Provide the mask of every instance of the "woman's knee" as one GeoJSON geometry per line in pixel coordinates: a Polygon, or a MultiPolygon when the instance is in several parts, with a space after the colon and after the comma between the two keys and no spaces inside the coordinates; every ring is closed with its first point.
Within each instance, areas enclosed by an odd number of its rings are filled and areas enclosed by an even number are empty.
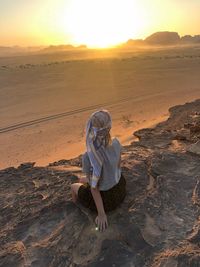
{"type": "Polygon", "coordinates": [[[81,185],[84,185],[81,183],[75,183],[71,185],[71,190],[77,195],[78,195],[78,191],[81,185]]]}

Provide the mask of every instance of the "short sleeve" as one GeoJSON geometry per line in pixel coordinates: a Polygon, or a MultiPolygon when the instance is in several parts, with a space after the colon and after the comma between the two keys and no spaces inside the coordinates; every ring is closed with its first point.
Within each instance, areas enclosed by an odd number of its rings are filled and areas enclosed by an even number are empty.
{"type": "Polygon", "coordinates": [[[121,154],[122,148],[122,146],[120,142],[117,138],[114,138],[113,141],[113,145],[115,149],[115,151],[118,153],[116,154],[121,154]]]}
{"type": "MultiPolygon", "coordinates": [[[[92,166],[89,159],[87,152],[85,152],[82,157],[82,169],[85,174],[90,174],[91,172],[92,166]]],[[[93,175],[90,178],[89,185],[90,183],[91,188],[96,188],[98,184],[99,179],[100,178],[93,175]]]]}
{"type": "Polygon", "coordinates": [[[90,174],[91,166],[91,165],[87,152],[85,152],[82,157],[82,169],[85,174],[90,174]]]}
{"type": "Polygon", "coordinates": [[[96,188],[98,184],[99,179],[100,178],[93,175],[91,178],[91,183],[90,184],[91,188],[96,188]]]}

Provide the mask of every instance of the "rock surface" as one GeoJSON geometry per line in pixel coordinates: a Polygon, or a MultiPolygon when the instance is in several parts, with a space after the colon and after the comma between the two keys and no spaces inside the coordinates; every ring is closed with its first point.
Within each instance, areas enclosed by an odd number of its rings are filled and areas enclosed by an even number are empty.
{"type": "Polygon", "coordinates": [[[81,173],[81,156],[71,160],[61,160],[46,167],[34,167],[34,163],[25,163],[16,168],[11,167],[0,171],[0,267],[7,267],[81,267],[85,266],[94,267],[146,267],[200,267],[200,159],[199,150],[200,128],[200,99],[194,102],[171,108],[169,119],[153,128],[140,130],[135,133],[139,140],[123,148],[122,163],[122,169],[127,182],[127,195],[124,201],[118,209],[108,214],[109,228],[103,233],[96,231],[94,223],[95,215],[71,202],[70,189],[70,183],[77,181],[81,173]]]}
{"type": "Polygon", "coordinates": [[[162,32],[158,32],[154,33],[146,38],[145,41],[147,43],[152,44],[167,45],[171,44],[175,44],[179,42],[180,42],[180,37],[178,33],[176,32],[172,32],[164,31],[162,32]]]}

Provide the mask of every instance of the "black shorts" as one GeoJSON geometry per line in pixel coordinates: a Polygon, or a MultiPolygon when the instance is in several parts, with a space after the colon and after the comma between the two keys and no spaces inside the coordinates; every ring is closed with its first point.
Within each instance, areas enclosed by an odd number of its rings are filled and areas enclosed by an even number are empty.
{"type": "MultiPolygon", "coordinates": [[[[123,175],[121,175],[119,182],[115,186],[110,189],[106,191],[100,191],[100,192],[104,206],[104,209],[106,212],[114,210],[118,206],[121,204],[125,197],[126,193],[126,183],[125,179],[123,175]]],[[[90,209],[92,211],[98,212],[97,211],[96,206],[90,189],[90,185],[87,183],[88,184],[81,185],[78,191],[78,199],[83,206],[90,209]]]]}

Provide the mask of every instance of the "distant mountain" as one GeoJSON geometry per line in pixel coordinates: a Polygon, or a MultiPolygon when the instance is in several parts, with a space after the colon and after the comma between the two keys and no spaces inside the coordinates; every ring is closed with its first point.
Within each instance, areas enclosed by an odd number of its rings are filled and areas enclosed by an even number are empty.
{"type": "Polygon", "coordinates": [[[190,35],[186,35],[182,37],[176,32],[163,31],[161,32],[157,32],[152,34],[145,39],[144,40],[140,39],[135,40],[131,39],[130,39],[125,43],[120,46],[121,47],[130,48],[132,47],[143,46],[152,45],[150,46],[158,45],[162,46],[169,45],[173,45],[196,44],[200,44],[200,35],[196,35],[192,36],[190,35]]]}
{"type": "Polygon", "coordinates": [[[168,45],[175,44],[179,43],[181,39],[178,33],[176,32],[171,32],[165,31],[163,32],[157,32],[151,35],[145,39],[145,43],[153,45],[168,45]]]}
{"type": "Polygon", "coordinates": [[[87,49],[87,46],[85,45],[81,45],[77,47],[72,46],[74,45],[69,45],[70,44],[66,45],[51,45],[39,51],[42,52],[46,52],[48,53],[60,51],[72,50],[77,49],[87,49]]]}
{"type": "Polygon", "coordinates": [[[87,46],[85,45],[81,45],[77,47],[75,47],[72,45],[51,45],[47,47],[43,46],[22,47],[18,46],[9,46],[11,47],[4,46],[0,46],[0,57],[9,56],[21,55],[27,53],[49,53],[60,52],[69,50],[78,50],[87,49],[87,46]]]}
{"type": "Polygon", "coordinates": [[[0,46],[0,52],[3,53],[10,53],[14,52],[12,53],[19,52],[23,51],[24,50],[20,47],[16,46],[9,47],[5,46],[0,46]]]}
{"type": "Polygon", "coordinates": [[[186,43],[200,43],[200,35],[193,35],[195,36],[188,35],[184,35],[186,36],[181,37],[181,42],[186,43]]]}
{"type": "Polygon", "coordinates": [[[144,40],[142,39],[134,39],[136,40],[132,39],[130,39],[124,44],[127,46],[139,46],[144,45],[144,40]]]}
{"type": "Polygon", "coordinates": [[[0,46],[0,56],[2,57],[6,56],[10,56],[21,55],[25,53],[33,53],[38,51],[42,49],[44,47],[42,46],[36,46],[28,47],[12,46],[9,47],[5,46],[0,46]]]}
{"type": "MultiPolygon", "coordinates": [[[[200,46],[200,35],[196,35],[192,36],[191,35],[187,35],[180,37],[180,36],[177,32],[163,31],[161,32],[157,32],[152,34],[145,39],[130,39],[125,43],[116,46],[116,50],[118,48],[124,48],[131,49],[148,46],[154,46],[159,45],[157,46],[178,45],[192,45],[199,44],[200,46]]],[[[0,57],[20,55],[29,53],[33,54],[52,53],[67,51],[72,51],[88,49],[86,45],[81,45],[77,47],[74,46],[69,44],[65,44],[63,45],[38,46],[27,47],[13,46],[8,47],[6,46],[0,46],[0,57]]]]}

